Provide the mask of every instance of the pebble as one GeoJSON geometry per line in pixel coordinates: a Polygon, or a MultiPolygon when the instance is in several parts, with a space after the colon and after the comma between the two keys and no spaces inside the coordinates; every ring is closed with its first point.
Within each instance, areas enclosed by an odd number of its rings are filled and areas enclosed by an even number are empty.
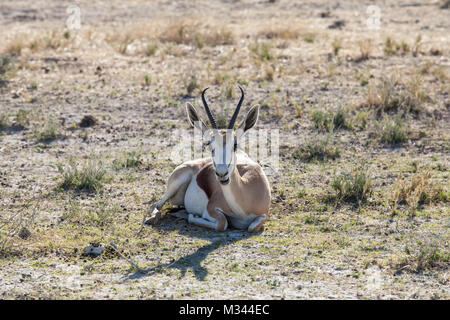
{"type": "Polygon", "coordinates": [[[97,246],[93,246],[91,243],[90,245],[86,246],[83,251],[85,254],[90,255],[96,257],[102,254],[103,253],[103,249],[101,245],[101,244],[97,246]]]}

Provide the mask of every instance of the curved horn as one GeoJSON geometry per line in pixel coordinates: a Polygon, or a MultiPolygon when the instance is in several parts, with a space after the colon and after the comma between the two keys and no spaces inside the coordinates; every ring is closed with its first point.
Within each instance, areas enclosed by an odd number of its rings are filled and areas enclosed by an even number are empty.
{"type": "Polygon", "coordinates": [[[239,88],[241,91],[241,97],[239,101],[237,106],[236,107],[235,111],[231,119],[229,124],[228,129],[233,129],[234,125],[240,110],[240,108],[244,99],[244,91],[240,85],[239,88]]]}
{"type": "Polygon", "coordinates": [[[209,108],[204,95],[205,93],[208,89],[208,87],[204,89],[202,93],[202,99],[204,106],[205,109],[210,122],[213,128],[213,129],[217,129],[217,126],[214,118],[209,108]]]}

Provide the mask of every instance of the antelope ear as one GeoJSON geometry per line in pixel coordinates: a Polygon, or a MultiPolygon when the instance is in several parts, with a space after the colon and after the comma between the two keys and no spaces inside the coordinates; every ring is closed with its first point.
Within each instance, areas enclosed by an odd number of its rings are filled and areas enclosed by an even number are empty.
{"type": "Polygon", "coordinates": [[[237,130],[237,137],[239,138],[255,125],[258,119],[260,105],[255,105],[257,106],[252,107],[245,117],[244,121],[242,121],[237,130]]]}
{"type": "Polygon", "coordinates": [[[200,118],[195,108],[192,104],[188,102],[186,106],[187,116],[189,121],[192,126],[197,128],[201,130],[202,134],[206,131],[207,131],[207,128],[203,121],[200,118]]]}

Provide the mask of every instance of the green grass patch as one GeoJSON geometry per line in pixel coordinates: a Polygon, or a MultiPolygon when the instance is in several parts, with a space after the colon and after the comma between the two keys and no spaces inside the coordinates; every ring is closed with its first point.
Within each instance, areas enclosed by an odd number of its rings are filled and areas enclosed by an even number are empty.
{"type": "Polygon", "coordinates": [[[400,145],[406,142],[408,138],[408,133],[401,118],[397,116],[393,119],[386,118],[382,123],[380,130],[380,142],[391,145],[400,145]]]}
{"type": "Polygon", "coordinates": [[[353,173],[335,176],[331,182],[331,186],[336,192],[335,198],[337,202],[346,203],[355,203],[360,204],[366,201],[373,191],[372,184],[372,180],[369,175],[367,168],[361,167],[356,170],[353,173]]]}
{"type": "Polygon", "coordinates": [[[101,162],[97,162],[93,160],[88,161],[85,165],[81,167],[77,165],[72,158],[66,166],[59,164],[57,166],[58,170],[62,178],[59,187],[66,190],[71,189],[82,191],[96,192],[101,190],[105,182],[109,180],[107,176],[107,172],[101,162]]]}
{"type": "Polygon", "coordinates": [[[113,168],[117,170],[124,169],[135,168],[139,168],[143,163],[142,159],[141,158],[141,154],[135,151],[130,151],[132,152],[126,152],[123,156],[118,158],[113,161],[113,168]]]}
{"type": "Polygon", "coordinates": [[[44,143],[48,143],[53,141],[57,139],[61,139],[65,138],[65,135],[61,134],[59,131],[59,126],[51,119],[46,125],[42,131],[36,130],[34,133],[35,137],[38,142],[44,143]]]}

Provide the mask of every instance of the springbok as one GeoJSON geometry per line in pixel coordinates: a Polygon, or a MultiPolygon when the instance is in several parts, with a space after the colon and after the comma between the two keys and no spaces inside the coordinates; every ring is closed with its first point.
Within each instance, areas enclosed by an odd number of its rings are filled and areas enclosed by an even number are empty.
{"type": "Polygon", "coordinates": [[[205,99],[205,93],[208,88],[204,89],[202,93],[202,101],[213,130],[208,129],[199,116],[193,105],[187,103],[186,109],[188,119],[191,125],[201,130],[203,136],[207,136],[209,140],[206,144],[211,152],[211,157],[188,161],[176,167],[168,179],[167,190],[161,199],[152,206],[150,223],[155,223],[161,216],[160,210],[166,201],[170,201],[173,205],[184,206],[184,218],[187,212],[188,223],[221,231],[227,230],[228,223],[238,229],[246,229],[250,232],[256,232],[262,229],[269,216],[269,209],[271,201],[271,194],[268,180],[260,165],[249,158],[243,150],[237,148],[241,137],[256,124],[259,113],[259,106],[252,107],[236,131],[232,130],[244,99],[244,91],[240,86],[241,96],[227,129],[219,129],[205,99]]]}

